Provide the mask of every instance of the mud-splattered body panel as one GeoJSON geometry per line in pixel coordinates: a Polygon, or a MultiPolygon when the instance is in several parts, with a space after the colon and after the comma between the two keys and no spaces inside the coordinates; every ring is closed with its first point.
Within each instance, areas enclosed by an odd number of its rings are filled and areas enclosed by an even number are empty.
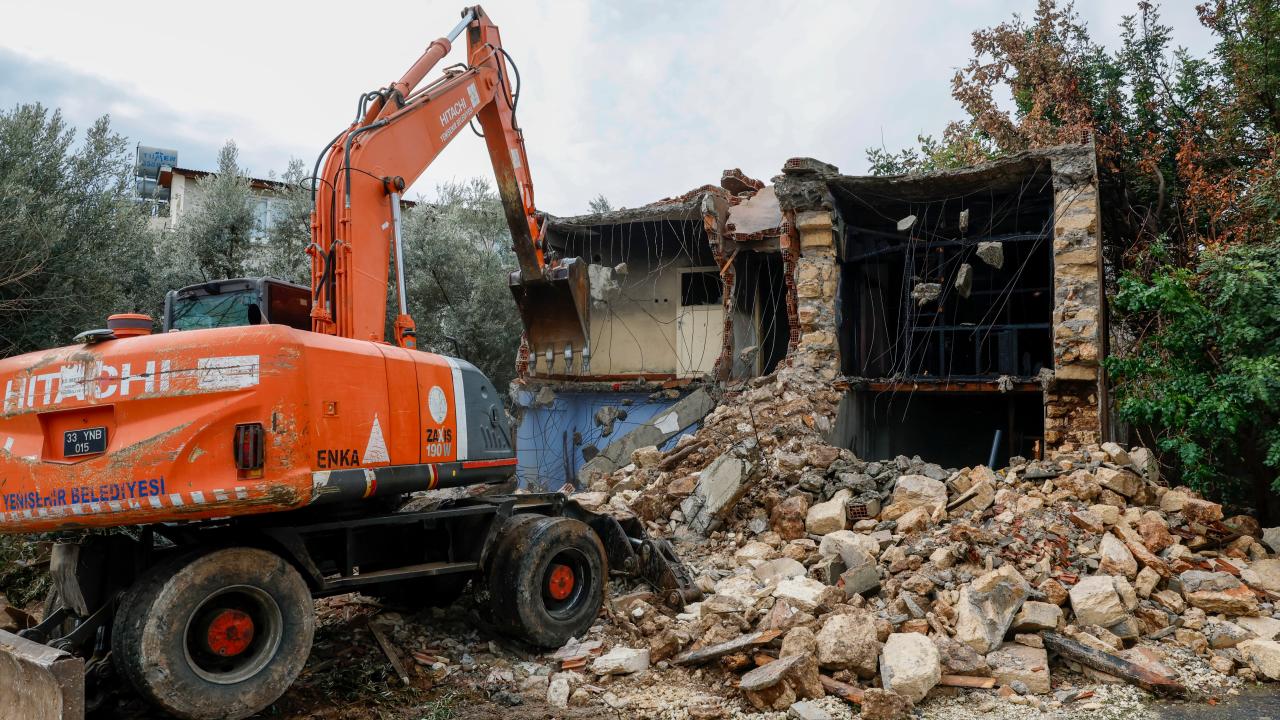
{"type": "Polygon", "coordinates": [[[73,527],[130,525],[289,510],[312,503],[318,479],[331,471],[465,461],[458,443],[459,400],[467,407],[458,371],[461,361],[386,345],[267,325],[151,335],[56,349],[0,360],[3,406],[0,415],[0,532],[11,533],[73,527]],[[235,461],[235,426],[256,423],[264,428],[264,463],[261,470],[238,470],[235,461]],[[105,451],[98,451],[99,434],[105,434],[105,451]]]}

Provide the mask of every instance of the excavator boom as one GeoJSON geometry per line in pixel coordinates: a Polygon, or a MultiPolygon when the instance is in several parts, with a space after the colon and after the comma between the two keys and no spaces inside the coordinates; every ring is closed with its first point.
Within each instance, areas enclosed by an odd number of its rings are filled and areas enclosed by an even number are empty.
{"type": "Polygon", "coordinates": [[[577,259],[551,260],[542,239],[543,221],[537,210],[524,140],[516,119],[518,95],[509,75],[510,58],[502,46],[498,30],[479,6],[465,9],[462,19],[449,35],[433,41],[400,80],[364,96],[358,118],[330,144],[318,177],[312,240],[313,329],[318,332],[365,340],[384,340],[389,265],[394,260],[399,307],[395,325],[396,345],[415,347],[414,325],[406,303],[399,205],[403,189],[417,180],[439,153],[474,121],[479,123],[488,149],[519,267],[510,280],[533,349],[580,352],[587,346],[587,288],[585,268],[577,259]],[[465,31],[467,40],[467,63],[448,67],[441,78],[421,86],[422,81],[465,31]]]}

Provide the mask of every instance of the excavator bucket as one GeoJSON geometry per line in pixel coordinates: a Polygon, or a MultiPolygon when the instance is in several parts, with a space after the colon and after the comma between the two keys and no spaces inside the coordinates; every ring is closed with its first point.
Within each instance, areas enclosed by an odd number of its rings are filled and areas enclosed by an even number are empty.
{"type": "Polygon", "coordinates": [[[84,662],[64,651],[28,640],[0,629],[0,720],[82,720],[85,716],[84,662]]]}
{"type": "Polygon", "coordinates": [[[586,264],[577,258],[566,260],[547,270],[542,278],[534,281],[524,281],[519,270],[510,275],[509,284],[520,313],[526,336],[535,364],[547,363],[547,374],[573,372],[573,356],[580,356],[578,371],[588,371],[589,278],[586,264]],[[570,360],[563,359],[566,352],[571,355],[570,360]]]}

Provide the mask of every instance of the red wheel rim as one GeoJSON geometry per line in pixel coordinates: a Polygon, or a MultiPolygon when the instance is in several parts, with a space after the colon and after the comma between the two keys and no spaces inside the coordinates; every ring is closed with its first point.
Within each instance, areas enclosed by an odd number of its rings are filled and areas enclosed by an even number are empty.
{"type": "Polygon", "coordinates": [[[210,621],[206,638],[209,649],[220,657],[232,657],[242,653],[251,645],[255,632],[254,623],[250,615],[239,610],[226,609],[217,613],[210,621]]]}
{"type": "Polygon", "coordinates": [[[573,570],[567,565],[557,564],[552,566],[548,581],[548,593],[555,600],[562,601],[569,597],[573,591],[575,583],[573,570]]]}

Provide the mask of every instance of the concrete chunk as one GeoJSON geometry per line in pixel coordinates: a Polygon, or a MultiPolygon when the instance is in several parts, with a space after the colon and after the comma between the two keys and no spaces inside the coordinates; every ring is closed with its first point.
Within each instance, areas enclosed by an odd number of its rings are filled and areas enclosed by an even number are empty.
{"type": "Polygon", "coordinates": [[[936,647],[926,636],[918,633],[892,633],[883,647],[880,659],[881,678],[885,689],[903,695],[918,703],[924,699],[930,689],[936,685],[941,676],[940,656],[936,647]]]}
{"type": "Polygon", "coordinates": [[[1125,619],[1127,615],[1112,577],[1103,575],[1084,577],[1068,592],[1078,625],[1097,625],[1101,627],[1109,627],[1125,619]]]}
{"type": "Polygon", "coordinates": [[[955,638],[979,653],[986,653],[999,646],[1030,591],[1021,574],[1012,565],[1005,565],[978,578],[962,589],[959,602],[955,638]]]}
{"type": "Polygon", "coordinates": [[[1045,694],[1051,691],[1047,650],[1040,648],[1036,648],[1016,643],[1005,643],[997,650],[987,655],[987,661],[997,682],[1003,685],[1011,685],[1016,682],[1024,683],[1032,694],[1045,694]]]}
{"type": "Polygon", "coordinates": [[[591,667],[592,672],[601,675],[621,675],[638,673],[648,668],[649,664],[649,648],[634,649],[623,647],[615,647],[605,654],[595,659],[591,667]]]}
{"type": "Polygon", "coordinates": [[[691,529],[701,534],[707,534],[717,522],[746,491],[753,466],[743,459],[721,455],[702,471],[693,493],[681,503],[681,511],[687,519],[691,529]]]}

